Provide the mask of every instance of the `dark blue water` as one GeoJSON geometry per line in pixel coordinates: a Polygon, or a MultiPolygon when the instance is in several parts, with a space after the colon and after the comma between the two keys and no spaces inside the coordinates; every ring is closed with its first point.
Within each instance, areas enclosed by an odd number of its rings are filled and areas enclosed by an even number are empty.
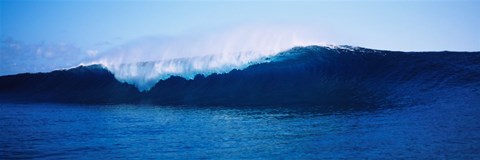
{"type": "Polygon", "coordinates": [[[438,103],[423,105],[387,107],[361,110],[332,110],[328,111],[311,108],[289,107],[238,108],[226,107],[183,107],[123,105],[101,106],[42,104],[0,104],[0,159],[34,158],[61,159],[96,159],[135,158],[144,159],[148,158],[161,159],[173,158],[177,159],[194,158],[262,158],[285,159],[328,158],[469,158],[480,158],[480,106],[458,101],[451,103],[438,103]]]}
{"type": "MultiPolygon", "coordinates": [[[[187,159],[217,158],[222,159],[236,158],[299,159],[343,159],[386,158],[445,159],[480,159],[480,52],[405,52],[385,51],[351,47],[339,48],[309,46],[296,47],[270,58],[270,62],[251,65],[245,69],[207,76],[198,75],[190,81],[181,77],[172,77],[160,81],[147,92],[139,92],[134,86],[118,81],[110,71],[99,65],[88,66],[45,73],[0,76],[0,159],[35,158],[58,159],[187,159]],[[45,102],[53,103],[86,104],[90,105],[73,105],[45,104],[45,102]],[[104,105],[100,104],[151,104],[147,105],[104,105]]],[[[150,64],[156,62],[145,62],[138,65],[150,64]]]]}

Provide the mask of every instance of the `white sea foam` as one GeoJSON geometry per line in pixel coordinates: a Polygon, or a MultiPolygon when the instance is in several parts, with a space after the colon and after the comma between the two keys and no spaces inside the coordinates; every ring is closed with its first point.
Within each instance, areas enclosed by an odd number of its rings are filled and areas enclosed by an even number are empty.
{"type": "Polygon", "coordinates": [[[141,91],[149,90],[152,87],[160,80],[166,79],[172,76],[178,76],[191,79],[198,74],[209,75],[213,73],[225,73],[235,69],[242,69],[250,65],[266,61],[266,57],[273,56],[278,53],[296,46],[319,45],[325,44],[318,39],[319,35],[302,29],[289,27],[285,28],[249,26],[205,35],[185,36],[173,38],[148,37],[119,46],[104,53],[93,63],[100,63],[113,73],[118,80],[134,85],[141,91]]]}

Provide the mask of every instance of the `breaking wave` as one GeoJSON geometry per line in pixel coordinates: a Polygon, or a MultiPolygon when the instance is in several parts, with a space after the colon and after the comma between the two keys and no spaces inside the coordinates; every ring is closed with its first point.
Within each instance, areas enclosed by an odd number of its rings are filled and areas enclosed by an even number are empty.
{"type": "Polygon", "coordinates": [[[75,68],[47,73],[23,74],[0,77],[0,101],[29,102],[50,102],[73,103],[106,104],[130,103],[135,104],[226,106],[325,106],[320,108],[335,106],[335,109],[362,109],[381,106],[410,106],[420,104],[463,103],[473,106],[480,106],[480,52],[402,52],[377,50],[347,46],[308,46],[306,47],[297,47],[269,56],[257,56],[257,54],[243,54],[239,57],[203,56],[189,58],[105,66],[101,65],[82,66],[75,68]],[[224,63],[226,58],[231,58],[231,63],[224,63]]]}
{"type": "Polygon", "coordinates": [[[242,69],[253,64],[268,62],[268,58],[296,46],[319,45],[325,45],[325,43],[320,41],[317,37],[318,35],[307,32],[302,29],[292,29],[284,28],[249,26],[206,35],[186,36],[181,36],[173,38],[165,37],[148,37],[141,39],[113,48],[105,53],[97,60],[90,63],[93,64],[101,64],[110,70],[119,81],[126,82],[135,86],[141,91],[147,91],[156,84],[159,80],[163,80],[173,76],[179,76],[188,79],[192,79],[195,75],[200,74],[207,76],[213,73],[226,73],[234,69],[242,69]],[[290,32],[293,30],[297,31],[299,30],[304,32],[290,32]]]}

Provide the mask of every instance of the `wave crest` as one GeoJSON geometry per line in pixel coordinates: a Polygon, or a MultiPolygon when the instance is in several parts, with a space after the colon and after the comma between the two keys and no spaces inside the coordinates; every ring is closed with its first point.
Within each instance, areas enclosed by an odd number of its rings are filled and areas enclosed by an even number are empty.
{"type": "Polygon", "coordinates": [[[257,26],[248,26],[206,35],[186,36],[173,38],[157,37],[150,37],[131,42],[114,48],[102,54],[98,60],[91,63],[99,63],[107,67],[115,76],[120,81],[135,85],[140,91],[144,91],[148,90],[152,87],[160,80],[166,79],[172,76],[179,76],[187,79],[191,79],[198,74],[209,75],[213,73],[225,73],[235,69],[242,69],[252,64],[265,62],[266,58],[272,56],[296,46],[319,45],[325,44],[318,39],[318,35],[304,29],[292,28],[283,28],[268,26],[259,27],[257,26]]]}
{"type": "Polygon", "coordinates": [[[226,73],[235,69],[242,69],[253,64],[268,62],[268,56],[263,56],[259,54],[249,53],[240,53],[242,54],[214,56],[215,55],[197,57],[173,59],[169,60],[144,62],[121,64],[109,63],[106,61],[100,63],[113,73],[116,79],[120,81],[135,85],[140,91],[146,91],[153,87],[158,81],[166,79],[172,76],[178,76],[187,79],[192,79],[199,74],[206,76],[215,73],[226,73]]]}

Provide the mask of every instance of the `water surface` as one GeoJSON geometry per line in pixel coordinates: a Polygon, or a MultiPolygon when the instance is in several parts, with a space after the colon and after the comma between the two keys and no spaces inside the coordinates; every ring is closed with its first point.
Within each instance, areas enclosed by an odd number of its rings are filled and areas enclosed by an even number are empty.
{"type": "Polygon", "coordinates": [[[67,159],[146,158],[162,159],[173,158],[177,159],[194,158],[270,158],[279,159],[322,158],[480,158],[480,112],[479,107],[459,104],[455,105],[440,104],[403,107],[390,107],[362,110],[323,111],[312,108],[292,107],[184,107],[123,105],[92,106],[81,105],[36,104],[0,104],[0,129],[1,159],[28,158],[67,159]]]}

